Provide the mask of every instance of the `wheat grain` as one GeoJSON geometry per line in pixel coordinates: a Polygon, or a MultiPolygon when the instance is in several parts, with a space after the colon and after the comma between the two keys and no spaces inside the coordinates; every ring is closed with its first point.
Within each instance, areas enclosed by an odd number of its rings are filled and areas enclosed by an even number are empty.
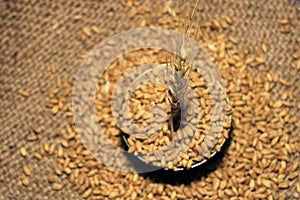
{"type": "MultiPolygon", "coordinates": [[[[76,190],[81,192],[80,194],[92,199],[122,198],[127,199],[145,199],[149,198],[160,199],[182,198],[187,199],[234,199],[238,196],[245,199],[284,199],[288,198],[297,199],[300,193],[299,175],[298,171],[299,166],[295,151],[299,152],[298,144],[299,138],[293,129],[299,119],[288,108],[297,97],[287,90],[282,93],[271,84],[286,84],[286,81],[280,81],[280,75],[266,71],[261,71],[263,79],[256,77],[248,70],[248,65],[255,66],[264,61],[264,47],[254,55],[250,56],[248,47],[238,48],[239,40],[236,45],[226,37],[222,39],[216,37],[216,34],[211,34],[210,23],[203,22],[207,28],[200,31],[206,43],[210,37],[210,50],[215,50],[215,54],[220,51],[222,55],[211,55],[218,64],[228,96],[233,103],[229,104],[235,109],[231,110],[234,120],[234,128],[232,132],[232,140],[220,165],[212,166],[213,170],[205,175],[195,179],[188,185],[176,185],[160,183],[141,175],[134,175],[105,168],[95,160],[89,151],[80,146],[81,142],[77,134],[72,135],[72,139],[68,139],[67,130],[75,125],[68,121],[70,127],[65,127],[66,134],[58,134],[54,137],[59,137],[59,143],[65,143],[57,151],[58,157],[54,172],[63,178],[68,177],[76,190]],[[274,100],[270,93],[273,89],[282,99],[274,100]],[[69,166],[64,166],[65,162],[69,166]]],[[[100,118],[99,123],[106,128],[105,132],[112,142],[119,141],[119,133],[115,131],[116,124],[108,111],[110,106],[106,101],[95,103],[99,110],[99,115],[105,114],[105,118],[100,118]]],[[[141,144],[142,151],[148,145],[158,139],[157,145],[165,145],[166,141],[166,136],[170,131],[167,123],[164,128],[162,137],[158,136],[141,144]]],[[[111,76],[128,67],[133,66],[136,61],[127,56],[122,64],[112,71],[111,76]]],[[[191,157],[197,163],[199,158],[197,151],[187,153],[189,161],[185,159],[184,163],[188,168],[191,157]]],[[[204,98],[199,106],[211,107],[205,98],[203,91],[199,91],[199,96],[204,98]]],[[[204,142],[207,132],[198,132],[196,140],[204,142]]],[[[176,169],[176,165],[183,161],[166,163],[170,169],[176,169]]],[[[191,146],[201,152],[201,147],[195,140],[191,146]]],[[[142,57],[144,53],[138,51],[131,58],[142,57]]],[[[199,115],[206,122],[206,114],[203,110],[199,115]]],[[[223,18],[229,25],[233,23],[231,18],[223,18]]],[[[107,100],[105,95],[100,92],[100,100],[107,100]]],[[[222,137],[228,138],[228,132],[225,131],[222,137]]],[[[210,127],[200,125],[206,131],[210,127]]],[[[116,158],[116,162],[122,163],[122,159],[116,158]]],[[[152,101],[145,101],[137,101],[148,104],[152,101]]],[[[150,90],[146,97],[151,98],[150,90]]],[[[135,152],[135,139],[132,143],[135,152]]],[[[68,110],[70,116],[72,116],[72,110],[68,110]]],[[[147,89],[140,94],[148,93],[147,89]]],[[[219,23],[214,22],[214,28],[219,23]]],[[[177,175],[175,179],[182,179],[177,175]]],[[[26,185],[29,185],[29,180],[27,179],[26,185]]],[[[59,90],[57,94],[63,94],[59,90]]],[[[139,98],[144,99],[143,94],[139,98]]],[[[212,116],[209,120],[215,120],[212,116]]],[[[183,179],[189,179],[186,175],[183,179]]],[[[143,117],[138,120],[144,121],[143,117]]],[[[165,180],[170,177],[163,177],[165,180]]],[[[57,179],[54,183],[60,182],[57,179]]],[[[135,4],[130,1],[132,6],[135,4]]]]}
{"type": "Polygon", "coordinates": [[[29,97],[30,95],[31,94],[27,91],[22,89],[17,92],[24,97],[29,97]]]}
{"type": "Polygon", "coordinates": [[[31,174],[31,170],[27,167],[29,166],[24,165],[23,168],[24,174],[28,176],[32,175],[31,174]]]}
{"type": "Polygon", "coordinates": [[[23,177],[22,180],[22,184],[26,187],[28,187],[30,183],[29,179],[27,177],[23,177]]]}
{"type": "Polygon", "coordinates": [[[25,148],[23,147],[21,148],[20,149],[20,153],[24,158],[27,154],[27,152],[25,148]]]}

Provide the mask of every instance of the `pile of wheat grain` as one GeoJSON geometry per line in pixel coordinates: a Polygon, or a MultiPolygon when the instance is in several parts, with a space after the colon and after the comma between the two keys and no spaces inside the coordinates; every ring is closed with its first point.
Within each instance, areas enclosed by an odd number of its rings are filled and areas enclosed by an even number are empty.
{"type": "MultiPolygon", "coordinates": [[[[238,50],[238,42],[237,38],[225,35],[220,35],[212,30],[229,26],[234,22],[229,18],[225,18],[218,21],[203,23],[199,40],[204,46],[219,68],[224,86],[233,110],[233,128],[230,142],[224,153],[221,161],[216,163],[210,163],[202,168],[193,170],[184,174],[168,174],[161,173],[160,177],[122,172],[107,168],[96,160],[93,156],[83,145],[80,137],[76,132],[72,118],[71,95],[73,82],[57,80],[57,85],[50,93],[48,106],[54,115],[59,112],[63,112],[70,125],[54,133],[58,144],[41,143],[39,151],[34,154],[35,159],[41,160],[46,155],[57,155],[56,164],[52,174],[48,176],[48,180],[54,190],[62,190],[64,186],[61,181],[62,177],[69,179],[75,191],[80,193],[84,198],[99,199],[124,199],[204,199],[223,199],[227,198],[250,199],[297,199],[300,195],[300,170],[299,165],[300,135],[292,130],[300,120],[290,114],[289,108],[297,106],[294,98],[293,91],[287,89],[280,94],[281,99],[273,100],[271,93],[276,85],[290,85],[289,81],[282,78],[279,73],[270,73],[267,68],[259,73],[255,73],[253,69],[266,64],[264,54],[268,49],[264,42],[258,52],[250,52],[247,47],[238,50]]],[[[111,83],[113,83],[121,77],[120,70],[125,70],[138,65],[146,61],[156,60],[163,62],[165,57],[155,50],[133,52],[121,58],[113,64],[112,70],[107,72],[111,83]]],[[[120,131],[106,108],[110,96],[97,92],[96,103],[98,119],[113,144],[121,146],[120,131]]],[[[30,186],[30,177],[32,173],[29,166],[23,166],[24,176],[22,180],[25,187],[30,186]]],[[[36,127],[32,127],[32,134],[27,138],[30,142],[36,140],[34,132],[38,131],[36,127]]],[[[161,20],[160,24],[166,26],[173,21],[161,20]]],[[[107,159],[122,163],[122,159],[116,157],[107,159]]],[[[21,155],[26,156],[26,148],[20,150],[21,155]]],[[[299,58],[299,53],[295,53],[295,63],[299,58]]],[[[134,16],[134,12],[129,14],[134,16]]]]}

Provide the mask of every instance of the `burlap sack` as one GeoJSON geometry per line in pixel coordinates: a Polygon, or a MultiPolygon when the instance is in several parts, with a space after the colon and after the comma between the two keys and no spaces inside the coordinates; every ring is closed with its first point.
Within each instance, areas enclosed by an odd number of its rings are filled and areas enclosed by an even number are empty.
{"type": "MultiPolygon", "coordinates": [[[[148,13],[142,16],[136,16],[133,21],[127,15],[130,9],[117,1],[68,1],[64,0],[54,1],[10,1],[0,0],[0,7],[0,104],[1,110],[0,121],[0,199],[62,199],[66,197],[70,199],[80,199],[79,195],[72,190],[72,186],[66,179],[64,189],[58,192],[52,191],[46,177],[52,169],[55,162],[54,158],[43,158],[41,163],[32,158],[32,153],[40,147],[33,142],[29,142],[25,140],[32,124],[36,124],[40,127],[39,140],[43,141],[52,138],[53,132],[66,123],[61,116],[53,117],[45,107],[49,89],[53,88],[58,75],[65,79],[69,79],[73,77],[80,66],[83,56],[104,38],[115,33],[139,26],[142,19],[147,19],[153,25],[157,25],[158,18],[156,12],[148,13]],[[31,165],[33,174],[30,180],[30,187],[26,188],[22,186],[21,179],[23,174],[22,169],[23,164],[31,165]],[[83,43],[82,38],[82,29],[95,25],[101,29],[101,34],[94,34],[83,43]],[[19,152],[20,147],[26,147],[28,154],[26,158],[22,158],[19,152]],[[18,93],[21,89],[30,92],[28,99],[18,93]],[[57,66],[58,74],[51,74],[51,65],[57,66]],[[75,15],[82,15],[83,19],[77,20],[73,19],[75,15]]],[[[201,4],[205,7],[202,15],[203,21],[211,21],[227,15],[234,20],[234,25],[223,31],[234,35],[238,40],[239,46],[248,45],[253,51],[264,41],[268,47],[267,56],[268,67],[277,72],[283,77],[293,83],[290,87],[294,92],[296,101],[299,102],[300,92],[299,70],[292,55],[300,47],[300,13],[300,3],[296,0],[255,1],[249,0],[206,1],[202,0],[201,4]],[[291,19],[291,33],[285,34],[280,31],[282,27],[277,21],[283,18],[291,19]]],[[[166,1],[147,1],[140,1],[140,6],[148,6],[154,10],[162,6],[166,1]]],[[[292,109],[293,114],[299,116],[299,106],[292,109]]],[[[275,98],[283,88],[278,87],[274,91],[275,98]]],[[[299,129],[294,130],[299,133],[299,129]]]]}

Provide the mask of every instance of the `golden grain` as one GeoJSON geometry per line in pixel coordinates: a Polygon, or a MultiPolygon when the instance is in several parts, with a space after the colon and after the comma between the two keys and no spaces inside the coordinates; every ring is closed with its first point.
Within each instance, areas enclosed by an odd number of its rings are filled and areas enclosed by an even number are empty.
{"type": "Polygon", "coordinates": [[[27,154],[27,152],[25,148],[23,146],[21,149],[20,147],[20,152],[21,156],[25,157],[27,154]]]}
{"type": "Polygon", "coordinates": [[[56,165],[54,169],[55,174],[59,176],[62,175],[62,167],[60,165],[56,165]]]}
{"type": "Polygon", "coordinates": [[[229,38],[229,42],[230,40],[233,44],[237,44],[238,42],[238,41],[235,37],[231,36],[229,38]]]}
{"type": "Polygon", "coordinates": [[[286,25],[290,23],[290,20],[286,18],[282,19],[279,19],[278,22],[283,25],[286,25]]]}
{"type": "Polygon", "coordinates": [[[51,156],[54,152],[56,147],[55,144],[51,144],[49,147],[49,150],[48,152],[51,156]]]}
{"type": "Polygon", "coordinates": [[[265,52],[267,51],[267,47],[266,43],[263,42],[261,47],[264,53],[265,52]]]}
{"type": "Polygon", "coordinates": [[[87,39],[87,36],[84,34],[82,34],[80,38],[84,43],[87,39]]]}
{"type": "Polygon", "coordinates": [[[31,125],[31,130],[36,133],[39,133],[40,132],[40,128],[35,124],[31,125]]]}
{"type": "Polygon", "coordinates": [[[57,155],[59,158],[63,156],[63,148],[61,147],[59,147],[57,151],[57,155]]]}
{"type": "Polygon", "coordinates": [[[43,143],[43,148],[46,153],[50,152],[49,151],[49,144],[50,143],[47,142],[43,143]]]}
{"type": "Polygon", "coordinates": [[[38,160],[41,160],[42,159],[42,155],[39,153],[34,153],[33,156],[35,158],[38,160]]]}
{"type": "Polygon", "coordinates": [[[278,101],[274,103],[273,106],[275,108],[281,108],[283,104],[283,102],[282,101],[278,101]]]}
{"type": "Polygon", "coordinates": [[[284,182],[279,183],[278,187],[281,189],[286,189],[290,187],[288,186],[290,186],[288,181],[284,181],[284,182]]]}
{"type": "Polygon", "coordinates": [[[84,17],[81,15],[76,15],[72,18],[75,20],[80,20],[84,17]]]}
{"type": "Polygon", "coordinates": [[[38,140],[38,136],[35,134],[29,134],[26,139],[29,141],[34,141],[38,140]]]}
{"type": "Polygon", "coordinates": [[[127,15],[130,19],[134,18],[137,14],[138,13],[137,10],[133,9],[134,10],[129,11],[128,15],[127,15]]]}
{"type": "Polygon", "coordinates": [[[29,166],[24,165],[23,167],[23,171],[25,175],[30,176],[31,174],[31,170],[27,167],[29,166]]]}
{"type": "Polygon", "coordinates": [[[251,179],[250,182],[249,187],[250,185],[250,190],[254,190],[255,186],[255,180],[251,179]]]}
{"type": "Polygon", "coordinates": [[[93,32],[97,34],[101,33],[101,30],[96,26],[92,26],[92,28],[91,28],[93,32]]]}
{"type": "MultiPolygon", "coordinates": [[[[232,199],[236,196],[242,196],[246,199],[279,199],[278,195],[288,189],[300,193],[299,175],[298,171],[299,165],[290,156],[299,150],[292,127],[298,122],[298,118],[290,112],[296,94],[286,91],[276,91],[276,86],[277,84],[290,86],[289,81],[284,79],[277,73],[272,73],[267,69],[261,71],[263,77],[254,77],[247,66],[266,67],[266,54],[268,50],[266,43],[262,42],[256,51],[256,55],[250,55],[250,50],[246,45],[239,53],[239,38],[235,37],[219,36],[209,31],[210,27],[219,28],[224,28],[233,23],[232,18],[226,17],[222,20],[215,20],[211,23],[203,22],[201,34],[205,38],[212,38],[206,48],[214,52],[213,59],[220,67],[221,76],[224,80],[224,86],[231,102],[232,109],[227,113],[232,113],[234,120],[234,127],[232,131],[232,140],[222,160],[222,164],[204,177],[191,183],[189,188],[184,185],[171,185],[154,182],[137,174],[133,174],[104,169],[82,145],[71,121],[63,131],[55,136],[59,138],[61,146],[57,148],[57,164],[54,169],[55,174],[62,176],[68,176],[75,189],[85,198],[97,199],[118,198],[136,199],[140,198],[167,199],[202,199],[206,197],[213,199],[232,199]],[[274,101],[271,93],[275,90],[281,98],[274,101]],[[129,181],[134,182],[125,188],[121,185],[129,181]]],[[[199,102],[202,109],[199,114],[199,119],[203,119],[202,123],[196,125],[200,132],[196,132],[191,144],[191,149],[179,160],[172,162],[163,161],[169,169],[175,169],[181,165],[190,168],[194,162],[200,161],[205,158],[198,156],[200,152],[209,158],[209,149],[213,143],[208,131],[211,127],[208,122],[213,121],[219,121],[218,117],[207,116],[207,113],[215,102],[209,102],[209,93],[205,90],[197,90],[207,82],[192,79],[192,84],[201,98],[199,102]]],[[[134,108],[130,111],[139,124],[147,125],[147,113],[152,100],[156,103],[166,101],[165,88],[161,89],[163,94],[159,94],[154,87],[148,90],[146,87],[135,96],[134,108]]],[[[131,136],[128,140],[130,152],[138,152],[145,153],[154,151],[160,147],[172,142],[172,135],[167,124],[163,124],[163,129],[159,135],[149,139],[139,140],[131,136]]],[[[109,110],[110,104],[97,102],[96,105],[103,115],[99,118],[109,137],[115,143],[119,142],[120,132],[115,130],[117,126],[115,122],[111,122],[112,117],[109,110]]],[[[61,100],[58,96],[67,96],[68,92],[62,94],[61,88],[64,84],[60,81],[59,90],[52,91],[50,107],[58,106],[56,113],[60,110],[72,116],[72,108],[68,99],[61,100]]],[[[121,66],[129,67],[137,62],[134,58],[140,57],[138,53],[132,58],[122,58],[121,66]]],[[[149,11],[141,9],[137,9],[129,12],[130,18],[149,11]]],[[[118,68],[110,74],[111,83],[119,79],[114,76],[122,68],[118,68]]],[[[228,131],[224,131],[218,139],[218,143],[229,137],[228,131]]],[[[280,28],[284,29],[287,24],[291,31],[290,23],[282,21],[280,28]]],[[[99,99],[106,99],[106,94],[100,93],[99,99]]],[[[225,123],[224,128],[231,128],[230,123],[225,123]]],[[[217,143],[215,150],[220,151],[221,146],[217,143]]],[[[58,179],[54,178],[50,183],[57,183],[58,179]]],[[[298,59],[299,55],[293,54],[293,59],[298,59]]],[[[48,149],[49,154],[51,150],[51,144],[48,149]]],[[[171,21],[165,20],[166,25],[171,21]]],[[[184,134],[178,137],[184,138],[184,134]]],[[[90,31],[95,32],[92,27],[90,31]]]]}
{"type": "Polygon", "coordinates": [[[89,37],[93,34],[92,33],[90,29],[90,28],[87,27],[83,27],[82,30],[85,35],[89,37]]]}
{"type": "Polygon", "coordinates": [[[212,184],[213,190],[217,191],[220,186],[220,180],[217,178],[216,177],[213,181],[213,186],[212,184]]]}
{"type": "Polygon", "coordinates": [[[219,186],[221,190],[224,190],[225,186],[226,188],[227,182],[226,180],[222,180],[221,178],[220,186],[219,186]]]}
{"type": "Polygon", "coordinates": [[[58,105],[54,105],[56,106],[53,106],[51,111],[53,115],[56,115],[57,114],[59,110],[59,106],[58,105]]]}
{"type": "Polygon", "coordinates": [[[30,183],[28,178],[24,176],[23,178],[22,176],[22,184],[26,187],[28,187],[30,183]]]}
{"type": "Polygon", "coordinates": [[[229,16],[227,16],[224,18],[229,25],[232,25],[233,23],[232,17],[231,19],[229,16]]]}
{"type": "Polygon", "coordinates": [[[69,144],[68,141],[69,140],[61,139],[61,144],[62,146],[67,148],[68,146],[69,148],[69,144]]]}
{"type": "Polygon", "coordinates": [[[55,175],[49,175],[47,178],[47,179],[49,183],[53,183],[58,181],[58,177],[55,175]]]}
{"type": "Polygon", "coordinates": [[[300,185],[299,181],[296,185],[296,189],[299,194],[300,192],[300,185]]]}
{"type": "Polygon", "coordinates": [[[58,191],[62,189],[63,188],[63,184],[57,183],[53,183],[52,188],[54,191],[58,191]]]}
{"type": "Polygon", "coordinates": [[[24,97],[29,97],[30,95],[31,94],[27,91],[22,89],[17,92],[24,97]]]}
{"type": "Polygon", "coordinates": [[[295,59],[299,59],[300,57],[300,50],[297,51],[293,53],[293,58],[295,59]]]}
{"type": "Polygon", "coordinates": [[[291,27],[289,26],[285,26],[280,29],[281,33],[290,33],[291,31],[291,27]]]}
{"type": "Polygon", "coordinates": [[[57,70],[56,65],[52,64],[50,66],[51,73],[54,74],[58,71],[57,70]]]}

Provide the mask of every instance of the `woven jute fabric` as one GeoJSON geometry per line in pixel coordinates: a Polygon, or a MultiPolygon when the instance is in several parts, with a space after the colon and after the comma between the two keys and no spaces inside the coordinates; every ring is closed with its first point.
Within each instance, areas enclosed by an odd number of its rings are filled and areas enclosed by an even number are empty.
{"type": "MultiPolygon", "coordinates": [[[[47,181],[47,176],[52,170],[55,163],[55,157],[49,158],[45,157],[42,161],[36,161],[31,154],[40,147],[36,143],[25,141],[31,125],[36,123],[40,128],[39,141],[51,140],[54,131],[66,124],[62,115],[53,116],[45,106],[49,90],[54,87],[58,75],[66,80],[73,78],[83,61],[82,56],[87,54],[92,48],[106,37],[132,28],[139,27],[142,19],[147,19],[152,26],[157,26],[158,18],[155,11],[130,19],[127,15],[131,8],[124,6],[119,2],[110,0],[106,1],[69,1],[65,0],[49,1],[6,1],[0,0],[0,113],[0,199],[81,199],[80,195],[72,190],[72,186],[65,178],[63,191],[54,192],[47,181]],[[84,43],[81,39],[83,27],[97,26],[102,30],[101,34],[93,34],[84,43]],[[22,185],[21,178],[23,174],[22,167],[25,163],[31,167],[33,174],[30,178],[30,186],[26,188],[22,185]],[[19,152],[20,147],[26,147],[28,154],[24,159],[19,152]],[[21,89],[30,92],[28,99],[18,93],[21,89]],[[53,75],[50,69],[52,64],[57,66],[58,72],[53,75]],[[82,20],[75,20],[74,15],[83,15],[82,20]]],[[[292,85],[288,86],[294,93],[298,106],[300,95],[300,74],[292,55],[300,47],[300,3],[295,0],[279,0],[267,1],[245,0],[207,1],[203,0],[199,2],[205,8],[201,15],[203,21],[211,21],[227,15],[233,19],[235,24],[222,32],[235,36],[238,40],[239,46],[248,45],[253,51],[259,47],[263,40],[268,47],[267,58],[268,67],[273,71],[277,71],[284,78],[290,81],[292,85]],[[291,27],[291,32],[287,34],[281,32],[278,20],[285,18],[290,19],[291,27]]],[[[167,1],[156,1],[146,0],[140,1],[137,7],[148,6],[154,11],[164,5],[167,1]]],[[[274,89],[274,98],[278,97],[283,86],[279,86],[274,89]]],[[[291,114],[299,117],[299,106],[291,109],[291,114]]],[[[299,132],[295,127],[294,131],[299,132]]]]}

